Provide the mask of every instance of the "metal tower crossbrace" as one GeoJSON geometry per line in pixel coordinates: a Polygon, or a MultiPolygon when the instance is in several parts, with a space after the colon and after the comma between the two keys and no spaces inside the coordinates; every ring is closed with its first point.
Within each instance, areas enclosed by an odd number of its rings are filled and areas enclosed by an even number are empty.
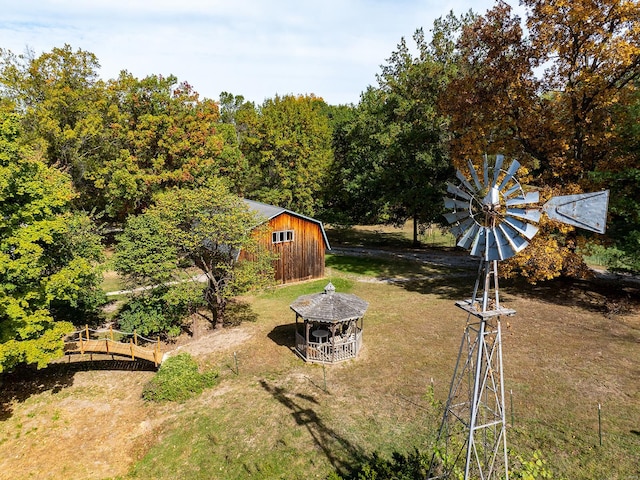
{"type": "Polygon", "coordinates": [[[513,256],[525,248],[538,231],[537,223],[544,212],[550,219],[604,234],[609,191],[554,197],[543,206],[539,206],[539,194],[536,190],[525,191],[515,176],[521,164],[514,160],[507,169],[503,169],[504,157],[497,154],[493,163],[485,155],[480,178],[472,162],[468,161],[469,179],[459,170],[456,175],[461,184],[447,183],[447,190],[451,197],[445,197],[445,207],[452,212],[445,215],[459,246],[470,250],[471,255],[481,258],[472,297],[455,303],[468,315],[438,437],[438,445],[430,466],[429,478],[448,478],[464,474],[464,479],[479,479],[509,478],[508,463],[501,330],[501,317],[515,315],[515,311],[501,306],[499,297],[498,262],[513,256]]]}

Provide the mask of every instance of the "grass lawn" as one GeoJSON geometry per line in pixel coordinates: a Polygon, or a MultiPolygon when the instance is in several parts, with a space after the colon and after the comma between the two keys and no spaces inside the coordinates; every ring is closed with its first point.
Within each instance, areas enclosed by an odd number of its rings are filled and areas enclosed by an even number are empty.
{"type": "MultiPolygon", "coordinates": [[[[73,371],[34,380],[20,390],[7,377],[0,393],[0,479],[42,478],[129,479],[323,479],[332,471],[346,472],[377,454],[387,457],[396,452],[430,449],[443,412],[427,398],[431,385],[437,401],[445,402],[467,316],[453,303],[470,295],[476,272],[402,261],[332,255],[327,258],[328,279],[275,288],[241,299],[253,312],[257,320],[215,332],[184,346],[203,364],[220,370],[219,385],[184,403],[159,405],[143,403],[139,395],[152,372],[105,370],[73,371]],[[320,292],[330,279],[338,291],[354,293],[370,303],[364,319],[364,347],[358,359],[325,368],[304,363],[293,351],[295,317],[289,306],[299,295],[320,292]],[[221,339],[210,349],[209,339],[221,339]],[[394,284],[379,280],[402,279],[394,284]]],[[[501,282],[502,304],[518,312],[503,321],[504,374],[509,416],[508,442],[513,454],[529,459],[539,450],[557,479],[578,480],[640,478],[640,294],[639,287],[557,280],[533,287],[515,282],[501,282]],[[598,403],[602,414],[602,446],[598,430],[598,403]]],[[[396,235],[395,231],[372,235],[367,242],[384,235],[396,235]]]]}
{"type": "MultiPolygon", "coordinates": [[[[150,478],[293,479],[324,478],[332,470],[343,472],[378,453],[389,457],[394,450],[406,453],[416,448],[427,449],[433,442],[442,413],[427,400],[426,392],[432,384],[437,400],[445,401],[466,317],[453,303],[471,292],[473,276],[444,279],[439,272],[425,270],[420,279],[414,265],[395,262],[394,272],[414,279],[396,285],[364,280],[357,275],[389,276],[388,265],[383,264],[378,271],[369,263],[344,257],[341,261],[330,259],[330,278],[339,291],[354,293],[371,303],[365,319],[364,350],[357,360],[329,367],[305,364],[292,352],[294,316],[287,306],[299,295],[321,291],[327,280],[279,288],[247,299],[259,318],[251,327],[252,337],[238,349],[239,375],[224,367],[220,386],[191,403],[177,420],[164,426],[156,442],[125,478],[150,478]]],[[[639,363],[640,322],[637,313],[606,317],[603,313],[606,294],[581,282],[552,282],[541,287],[507,284],[503,290],[504,302],[519,312],[506,322],[503,342],[507,404],[513,403],[513,424],[508,428],[509,448],[529,460],[539,450],[558,479],[627,479],[640,474],[640,425],[639,363]],[[603,445],[598,444],[598,403],[602,406],[603,445]]],[[[231,366],[231,351],[206,356],[208,363],[231,366]]]]}

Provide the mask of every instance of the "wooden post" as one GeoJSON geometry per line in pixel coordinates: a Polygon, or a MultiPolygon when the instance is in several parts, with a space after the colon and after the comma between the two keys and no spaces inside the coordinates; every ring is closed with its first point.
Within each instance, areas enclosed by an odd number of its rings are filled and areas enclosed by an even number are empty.
{"type": "Polygon", "coordinates": [[[111,353],[110,352],[109,345],[109,339],[105,339],[105,343],[107,354],[111,353]]]}
{"type": "MultiPolygon", "coordinates": [[[[130,348],[131,356],[132,360],[135,360],[134,349],[134,341],[131,337],[130,339],[130,348]]],[[[135,331],[134,332],[135,334],[135,331]]]]}
{"type": "Polygon", "coordinates": [[[335,340],[336,324],[332,324],[329,328],[331,335],[331,341],[330,339],[331,344],[331,348],[332,352],[331,357],[331,362],[334,363],[335,361],[335,351],[336,349],[335,344],[335,340]]]}
{"type": "Polygon", "coordinates": [[[79,330],[79,335],[80,349],[82,356],[84,353],[84,347],[82,335],[82,330],[79,330]]]}
{"type": "Polygon", "coordinates": [[[309,333],[311,326],[309,322],[305,319],[303,319],[305,327],[305,359],[308,359],[309,339],[309,333]]]}
{"type": "Polygon", "coordinates": [[[90,337],[89,338],[89,333],[88,324],[86,324],[85,327],[86,337],[87,341],[88,341],[90,337]]]}
{"type": "Polygon", "coordinates": [[[114,341],[113,332],[113,328],[112,323],[109,328],[110,330],[110,337],[111,341],[114,341]]]}

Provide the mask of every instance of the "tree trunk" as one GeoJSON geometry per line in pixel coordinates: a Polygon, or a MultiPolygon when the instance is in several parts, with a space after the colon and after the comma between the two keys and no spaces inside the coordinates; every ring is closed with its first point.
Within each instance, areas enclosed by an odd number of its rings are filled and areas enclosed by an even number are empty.
{"type": "Polygon", "coordinates": [[[205,299],[212,314],[212,322],[214,329],[219,329],[223,327],[224,321],[224,317],[227,301],[224,297],[218,294],[219,283],[210,277],[208,278],[208,286],[205,293],[205,299]]]}
{"type": "Polygon", "coordinates": [[[418,240],[418,217],[417,213],[414,213],[413,218],[413,245],[414,247],[418,247],[420,246],[420,242],[418,240]]]}
{"type": "Polygon", "coordinates": [[[216,303],[214,308],[212,308],[213,319],[214,327],[215,329],[219,329],[223,328],[224,324],[224,315],[226,307],[226,303],[227,303],[226,299],[218,299],[216,303]]]}

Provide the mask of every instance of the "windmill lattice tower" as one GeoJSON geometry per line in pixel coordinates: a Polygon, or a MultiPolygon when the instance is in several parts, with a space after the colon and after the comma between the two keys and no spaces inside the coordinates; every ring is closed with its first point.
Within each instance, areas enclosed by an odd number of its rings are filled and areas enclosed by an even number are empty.
{"type": "Polygon", "coordinates": [[[539,206],[539,193],[534,190],[526,192],[515,176],[521,165],[515,160],[503,171],[504,156],[497,155],[493,164],[485,155],[480,178],[472,162],[468,161],[470,179],[457,170],[458,185],[447,183],[447,192],[453,196],[445,198],[445,207],[452,212],[445,215],[459,246],[470,250],[471,255],[480,258],[477,280],[470,298],[455,303],[468,314],[437,443],[445,446],[436,453],[441,458],[438,467],[432,459],[429,478],[448,478],[453,474],[461,474],[461,459],[464,458],[464,479],[488,480],[494,478],[508,479],[508,467],[501,327],[501,317],[515,315],[515,311],[501,306],[499,295],[498,262],[514,256],[526,247],[537,232],[541,213],[545,213],[549,218],[595,232],[604,233],[609,191],[554,197],[543,206],[539,206]]]}

